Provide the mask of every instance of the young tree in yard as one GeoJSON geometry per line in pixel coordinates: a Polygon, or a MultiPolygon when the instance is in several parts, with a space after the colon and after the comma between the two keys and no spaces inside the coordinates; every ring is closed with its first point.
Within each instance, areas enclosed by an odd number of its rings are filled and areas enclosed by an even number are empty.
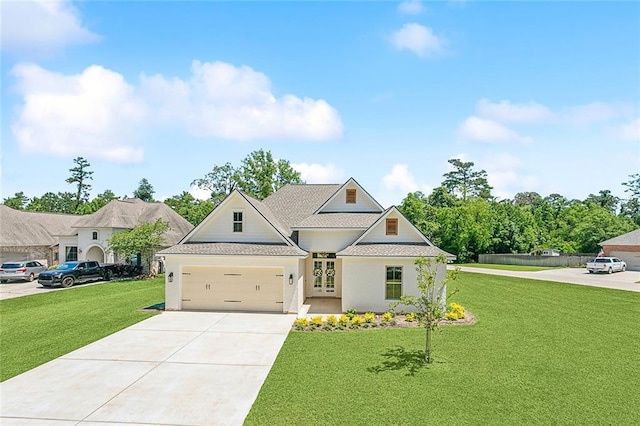
{"type": "Polygon", "coordinates": [[[24,210],[26,206],[29,202],[29,198],[25,196],[22,191],[17,193],[12,197],[8,197],[3,200],[3,204],[8,207],[18,210],[24,210]]]}
{"type": "Polygon", "coordinates": [[[140,254],[143,262],[143,270],[152,275],[152,267],[153,257],[156,251],[167,244],[163,235],[169,228],[169,224],[159,219],[152,223],[145,223],[137,226],[132,229],[112,234],[107,240],[108,250],[124,258],[129,259],[140,254]]]}
{"type": "Polygon", "coordinates": [[[443,175],[445,179],[442,184],[450,193],[454,194],[459,193],[464,202],[469,195],[475,196],[484,200],[488,200],[492,198],[491,193],[492,188],[487,181],[487,174],[485,170],[473,171],[474,162],[463,162],[459,159],[451,159],[447,161],[454,167],[454,170],[443,175]]]}
{"type": "Polygon", "coordinates": [[[143,178],[139,183],[138,187],[133,193],[133,197],[141,200],[147,202],[154,202],[153,195],[155,191],[152,186],[146,178],[143,178]]]}
{"type": "Polygon", "coordinates": [[[443,255],[439,255],[433,260],[421,256],[415,261],[417,274],[417,286],[421,294],[420,296],[405,294],[401,296],[399,300],[390,304],[390,309],[393,310],[399,305],[403,305],[411,307],[415,309],[416,318],[421,326],[425,327],[426,333],[425,354],[424,363],[432,363],[433,361],[431,344],[432,340],[432,332],[438,328],[440,321],[444,318],[446,309],[446,286],[448,282],[454,281],[457,277],[458,270],[446,271],[447,258],[443,255]],[[438,277],[438,269],[445,269],[445,276],[438,277]]]}
{"type": "Polygon", "coordinates": [[[91,185],[87,183],[88,180],[92,180],[93,171],[89,171],[88,169],[90,165],[88,161],[82,157],[77,157],[72,161],[77,165],[70,169],[71,176],[65,180],[68,183],[75,183],[77,186],[75,197],[75,203],[74,210],[78,210],[81,204],[88,201],[89,193],[91,189],[91,185]]]}

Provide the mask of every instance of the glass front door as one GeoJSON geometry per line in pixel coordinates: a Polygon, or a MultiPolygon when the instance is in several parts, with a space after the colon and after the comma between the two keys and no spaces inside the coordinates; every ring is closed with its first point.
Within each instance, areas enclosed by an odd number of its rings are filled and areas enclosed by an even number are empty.
{"type": "Polygon", "coordinates": [[[313,296],[335,296],[335,260],[313,260],[313,296]]]}

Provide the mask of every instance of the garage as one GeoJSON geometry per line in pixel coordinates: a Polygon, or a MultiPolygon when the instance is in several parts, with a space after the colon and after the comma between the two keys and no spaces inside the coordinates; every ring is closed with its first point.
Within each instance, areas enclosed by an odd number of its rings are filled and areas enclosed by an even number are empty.
{"type": "Polygon", "coordinates": [[[251,311],[276,312],[283,312],[283,268],[275,267],[243,267],[209,266],[184,266],[182,270],[182,309],[189,310],[251,311]]]}
{"type": "Polygon", "coordinates": [[[640,271],[640,252],[611,251],[610,254],[611,257],[616,257],[626,262],[628,270],[635,271],[640,271]]]}

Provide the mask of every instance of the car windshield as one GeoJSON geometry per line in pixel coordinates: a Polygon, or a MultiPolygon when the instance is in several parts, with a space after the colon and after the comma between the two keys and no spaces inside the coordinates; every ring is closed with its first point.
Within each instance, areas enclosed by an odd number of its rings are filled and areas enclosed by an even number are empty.
{"type": "Polygon", "coordinates": [[[56,268],[56,270],[70,270],[77,266],[77,263],[65,263],[58,265],[56,268]]]}
{"type": "Polygon", "coordinates": [[[23,264],[19,263],[5,263],[0,267],[3,269],[10,269],[19,268],[23,266],[23,264]]]}

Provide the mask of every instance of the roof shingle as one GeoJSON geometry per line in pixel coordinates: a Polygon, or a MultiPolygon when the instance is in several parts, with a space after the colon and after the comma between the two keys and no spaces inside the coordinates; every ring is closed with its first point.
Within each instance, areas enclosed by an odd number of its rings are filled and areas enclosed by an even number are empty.
{"type": "Polygon", "coordinates": [[[168,254],[218,255],[227,256],[231,255],[250,256],[288,256],[305,257],[308,253],[295,246],[289,246],[284,244],[244,243],[187,243],[173,246],[156,253],[159,255],[168,254]]]}
{"type": "Polygon", "coordinates": [[[381,213],[322,213],[310,216],[300,222],[296,225],[292,226],[293,229],[310,228],[360,228],[364,229],[368,228],[380,217],[381,213]]]}
{"type": "Polygon", "coordinates": [[[628,233],[615,237],[600,243],[600,245],[640,245],[640,229],[638,229],[628,233]]]}
{"type": "Polygon", "coordinates": [[[455,256],[442,250],[438,247],[426,244],[400,244],[378,243],[360,243],[362,244],[352,245],[337,253],[337,256],[352,257],[419,257],[417,256],[434,257],[442,254],[451,259],[455,259],[455,256]]]}

